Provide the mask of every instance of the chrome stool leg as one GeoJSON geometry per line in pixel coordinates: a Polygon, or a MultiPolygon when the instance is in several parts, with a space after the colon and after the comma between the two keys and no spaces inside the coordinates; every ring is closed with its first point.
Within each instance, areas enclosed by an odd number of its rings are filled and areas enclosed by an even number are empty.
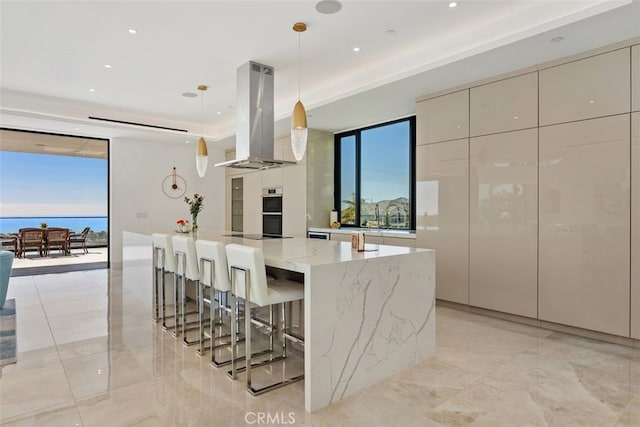
{"type": "MultiPolygon", "coordinates": [[[[283,316],[283,352],[281,356],[271,357],[267,360],[255,363],[252,363],[252,357],[260,354],[273,353],[273,310],[270,306],[271,331],[270,329],[270,349],[256,354],[252,354],[251,343],[251,323],[255,322],[251,315],[250,290],[250,282],[249,278],[250,270],[235,266],[231,266],[231,294],[232,302],[235,302],[235,278],[236,270],[244,272],[245,284],[245,297],[244,301],[245,309],[244,317],[245,323],[245,364],[244,368],[236,368],[236,360],[242,359],[237,357],[237,338],[235,333],[235,322],[236,312],[232,310],[232,369],[228,372],[228,376],[232,379],[236,379],[238,372],[246,371],[246,385],[249,393],[256,396],[304,379],[304,373],[267,386],[257,389],[253,387],[251,378],[252,368],[267,365],[285,359],[287,354],[286,349],[286,343],[287,339],[293,340],[304,345],[304,341],[300,338],[294,336],[286,332],[287,328],[286,317],[283,316]]],[[[285,303],[282,303],[282,312],[284,315],[285,309],[285,303]]]]}
{"type": "MultiPolygon", "coordinates": [[[[186,332],[198,329],[197,327],[198,321],[187,322],[187,315],[197,313],[197,311],[191,312],[187,312],[186,301],[187,303],[186,288],[187,279],[186,274],[186,254],[180,251],[176,251],[175,263],[176,269],[176,273],[174,273],[174,277],[180,276],[180,290],[177,289],[177,280],[175,281],[176,301],[176,329],[173,336],[178,337],[181,333],[183,340],[183,344],[189,346],[195,344],[198,340],[189,341],[186,332]],[[178,265],[182,265],[182,273],[178,274],[179,270],[178,265]],[[180,298],[178,298],[178,294],[180,294],[180,298]]],[[[196,298],[199,298],[198,286],[196,286],[197,293],[196,298]]]]}

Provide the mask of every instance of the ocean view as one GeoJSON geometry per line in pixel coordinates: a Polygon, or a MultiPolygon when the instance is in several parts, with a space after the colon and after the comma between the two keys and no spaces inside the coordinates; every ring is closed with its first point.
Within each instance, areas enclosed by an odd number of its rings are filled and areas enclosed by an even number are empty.
{"type": "Polygon", "coordinates": [[[20,228],[34,227],[39,228],[43,222],[49,227],[55,227],[68,228],[73,231],[78,232],[82,231],[86,226],[91,227],[91,231],[97,233],[103,231],[107,231],[107,216],[101,217],[0,217],[0,233],[17,233],[20,228]]]}

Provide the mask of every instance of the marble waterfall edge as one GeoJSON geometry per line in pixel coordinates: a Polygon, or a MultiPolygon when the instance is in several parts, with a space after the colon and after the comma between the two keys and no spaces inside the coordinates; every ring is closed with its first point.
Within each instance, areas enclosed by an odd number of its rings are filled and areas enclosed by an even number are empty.
{"type": "Polygon", "coordinates": [[[315,410],[324,407],[384,378],[406,369],[434,355],[435,351],[435,251],[422,251],[400,256],[385,257],[328,265],[312,267],[311,285],[306,288],[310,293],[309,297],[316,302],[307,313],[306,325],[313,330],[308,333],[315,338],[305,346],[305,356],[310,358],[305,381],[309,392],[305,393],[307,410],[315,410]]]}

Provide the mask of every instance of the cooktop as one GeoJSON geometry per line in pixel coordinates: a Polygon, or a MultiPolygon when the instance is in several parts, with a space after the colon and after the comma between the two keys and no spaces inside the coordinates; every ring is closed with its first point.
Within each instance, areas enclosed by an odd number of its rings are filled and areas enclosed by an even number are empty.
{"type": "Polygon", "coordinates": [[[233,233],[231,234],[227,234],[222,236],[231,237],[237,237],[247,239],[255,240],[278,239],[287,238],[291,238],[291,236],[286,236],[270,234],[261,234],[239,233],[233,233]]]}

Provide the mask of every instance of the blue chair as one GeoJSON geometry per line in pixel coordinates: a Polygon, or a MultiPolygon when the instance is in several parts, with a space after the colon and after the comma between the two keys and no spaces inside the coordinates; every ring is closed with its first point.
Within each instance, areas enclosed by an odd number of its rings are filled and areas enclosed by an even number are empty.
{"type": "Polygon", "coordinates": [[[10,274],[11,276],[12,265],[14,257],[14,252],[1,250],[1,245],[0,247],[0,310],[4,307],[8,289],[10,274]]]}

